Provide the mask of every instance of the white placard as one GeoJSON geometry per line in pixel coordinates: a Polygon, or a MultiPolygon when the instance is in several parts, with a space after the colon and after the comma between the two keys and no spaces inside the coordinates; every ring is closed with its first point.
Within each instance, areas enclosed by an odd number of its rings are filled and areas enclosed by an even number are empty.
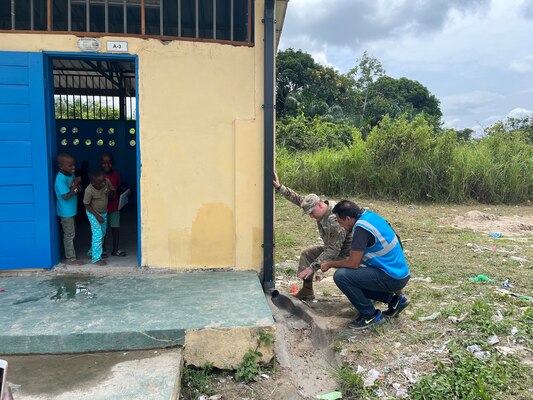
{"type": "Polygon", "coordinates": [[[121,210],[128,202],[130,193],[130,189],[128,189],[123,193],[121,194],[119,200],[119,204],[118,209],[121,210]]]}
{"type": "Polygon", "coordinates": [[[128,52],[128,42],[126,41],[106,41],[106,47],[107,51],[114,52],[128,52]]]}

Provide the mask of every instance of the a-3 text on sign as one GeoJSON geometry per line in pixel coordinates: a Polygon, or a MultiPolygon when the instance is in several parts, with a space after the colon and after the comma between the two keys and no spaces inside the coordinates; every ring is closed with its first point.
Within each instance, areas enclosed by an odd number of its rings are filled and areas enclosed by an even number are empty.
{"type": "Polygon", "coordinates": [[[128,52],[128,42],[126,41],[106,41],[106,50],[112,52],[128,52]]]}

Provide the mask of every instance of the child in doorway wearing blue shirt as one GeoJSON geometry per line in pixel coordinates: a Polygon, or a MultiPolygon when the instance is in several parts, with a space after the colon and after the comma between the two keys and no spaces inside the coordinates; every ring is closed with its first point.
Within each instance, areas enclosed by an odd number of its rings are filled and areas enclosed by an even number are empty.
{"type": "Polygon", "coordinates": [[[80,178],[74,176],[75,168],[75,161],[73,157],[66,153],[62,153],[57,156],[59,171],[55,179],[54,189],[57,199],[56,206],[57,214],[60,219],[63,231],[63,240],[65,255],[65,264],[70,265],[83,265],[84,263],[77,259],[73,240],[74,240],[76,229],[76,223],[75,219],[77,212],[77,196],[80,191],[80,178]]]}

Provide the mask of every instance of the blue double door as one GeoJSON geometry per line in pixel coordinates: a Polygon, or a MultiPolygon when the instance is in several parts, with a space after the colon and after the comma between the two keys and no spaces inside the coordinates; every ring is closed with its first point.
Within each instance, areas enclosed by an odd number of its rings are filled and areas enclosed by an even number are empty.
{"type": "Polygon", "coordinates": [[[52,238],[53,200],[49,187],[51,176],[49,157],[50,151],[47,139],[46,99],[44,83],[46,78],[43,53],[0,52],[0,270],[28,268],[50,268],[57,257],[51,246],[52,238]]]}

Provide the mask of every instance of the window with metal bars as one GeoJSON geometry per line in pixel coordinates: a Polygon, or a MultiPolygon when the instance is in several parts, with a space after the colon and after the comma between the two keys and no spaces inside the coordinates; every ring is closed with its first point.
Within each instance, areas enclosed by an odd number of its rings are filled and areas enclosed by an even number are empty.
{"type": "Polygon", "coordinates": [[[181,37],[186,38],[238,42],[249,44],[254,41],[253,24],[254,0],[248,0],[0,0],[0,30],[9,31],[56,31],[69,32],[132,35],[140,35],[148,37],[158,37],[170,40],[181,37]]]}

